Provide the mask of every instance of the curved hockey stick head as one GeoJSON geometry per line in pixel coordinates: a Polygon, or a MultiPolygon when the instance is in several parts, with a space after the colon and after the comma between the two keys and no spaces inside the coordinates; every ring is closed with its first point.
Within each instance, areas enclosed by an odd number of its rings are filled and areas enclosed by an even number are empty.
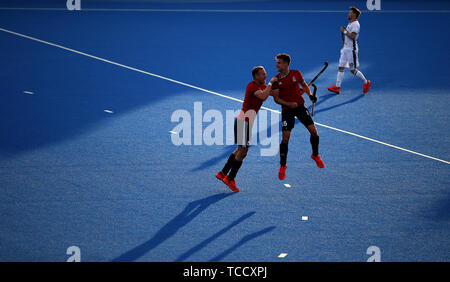
{"type": "Polygon", "coordinates": [[[310,85],[313,87],[313,93],[312,93],[314,97],[316,97],[317,87],[314,83],[310,85]]]}
{"type": "Polygon", "coordinates": [[[327,68],[328,67],[328,63],[326,60],[324,63],[324,66],[320,72],[311,80],[309,84],[311,85],[327,68]]]}

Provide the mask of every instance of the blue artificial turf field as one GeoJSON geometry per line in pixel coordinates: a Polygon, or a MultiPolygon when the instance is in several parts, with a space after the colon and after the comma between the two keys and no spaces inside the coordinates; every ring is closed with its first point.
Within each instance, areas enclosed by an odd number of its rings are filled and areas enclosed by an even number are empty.
{"type": "MultiPolygon", "coordinates": [[[[0,1],[0,192],[0,261],[67,261],[67,247],[79,246],[82,261],[366,261],[368,246],[380,247],[382,261],[450,261],[450,74],[449,1],[382,1],[382,12],[368,12],[363,1],[329,1],[164,3],[156,1],[82,1],[82,11],[65,11],[65,1],[20,1],[0,1]],[[320,152],[327,166],[319,170],[311,160],[308,134],[301,124],[296,124],[289,147],[287,178],[281,182],[277,178],[279,157],[260,157],[260,146],[253,146],[236,179],[241,192],[234,194],[214,177],[235,146],[225,145],[174,146],[170,131],[178,124],[170,121],[173,111],[184,109],[192,113],[195,102],[202,102],[203,112],[213,109],[225,114],[227,110],[240,110],[241,103],[230,98],[243,99],[245,86],[251,80],[250,69],[256,65],[265,65],[269,76],[275,75],[274,55],[285,51],[293,57],[292,68],[301,70],[309,81],[327,60],[331,65],[317,81],[319,99],[314,120],[320,124],[347,131],[439,159],[435,160],[318,125],[320,152]],[[373,83],[371,92],[361,95],[361,83],[347,71],[340,95],[330,94],[325,87],[334,84],[340,45],[339,27],[346,24],[346,9],[352,4],[361,7],[360,68],[373,83]],[[143,73],[140,70],[227,95],[224,97],[143,73]],[[55,47],[49,43],[61,45],[72,50],[55,47]],[[287,253],[286,258],[278,258],[279,253],[287,253]],[[119,66],[101,59],[123,64],[119,66]]],[[[263,105],[275,110],[281,109],[269,98],[263,105]]]]}

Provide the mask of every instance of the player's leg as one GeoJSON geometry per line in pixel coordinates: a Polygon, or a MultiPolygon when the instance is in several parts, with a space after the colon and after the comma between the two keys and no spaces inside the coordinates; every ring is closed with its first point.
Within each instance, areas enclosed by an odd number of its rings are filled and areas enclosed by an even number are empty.
{"type": "Polygon", "coordinates": [[[328,88],[329,91],[335,93],[339,94],[340,93],[340,89],[344,76],[345,69],[348,65],[348,53],[345,49],[341,49],[341,52],[339,60],[339,65],[336,80],[336,84],[328,88]]]}
{"type": "Polygon", "coordinates": [[[282,140],[280,144],[280,165],[282,166],[286,166],[288,150],[288,146],[290,138],[291,132],[291,130],[283,130],[282,133],[282,140]]]}
{"type": "MultiPolygon", "coordinates": [[[[217,178],[222,181],[228,176],[228,174],[232,167],[235,160],[236,155],[238,151],[239,147],[231,153],[227,161],[221,171],[220,171],[216,174],[216,178],[217,178]]],[[[240,133],[238,137],[238,132],[242,126],[242,121],[235,119],[234,124],[234,143],[237,144],[244,142],[243,141],[237,139],[242,139],[242,135],[240,133]]]]}
{"type": "Polygon", "coordinates": [[[294,127],[295,123],[295,116],[293,108],[288,110],[282,112],[282,140],[280,144],[280,167],[278,176],[280,180],[284,180],[286,176],[287,161],[288,147],[291,131],[294,127]]]}
{"type": "Polygon", "coordinates": [[[249,122],[242,120],[236,119],[235,124],[235,143],[239,144],[235,152],[233,152],[234,158],[230,165],[230,171],[229,175],[228,175],[223,178],[223,181],[232,191],[237,192],[241,191],[236,186],[235,178],[241,166],[244,159],[247,155],[251,137],[252,126],[249,122]]]}
{"type": "Polygon", "coordinates": [[[235,161],[235,157],[238,151],[238,149],[237,149],[231,153],[227,161],[222,169],[216,175],[216,176],[219,180],[223,180],[228,174],[231,169],[234,162],[235,161]]]}
{"type": "Polygon", "coordinates": [[[310,134],[310,141],[312,149],[312,152],[313,156],[318,156],[319,154],[319,137],[317,129],[314,124],[312,124],[306,127],[308,130],[310,134]]]}
{"type": "Polygon", "coordinates": [[[247,155],[248,153],[248,147],[239,145],[237,151],[234,162],[233,162],[230,173],[228,176],[228,180],[230,181],[235,179],[236,175],[239,170],[241,166],[243,161],[247,155]]]}
{"type": "Polygon", "coordinates": [[[319,136],[317,132],[317,129],[313,123],[311,126],[310,124],[307,128],[311,135],[310,136],[310,141],[312,149],[312,151],[311,158],[315,161],[317,166],[320,168],[324,168],[324,163],[319,154],[319,136]]]}
{"type": "MultiPolygon", "coordinates": [[[[216,178],[217,178],[222,181],[226,178],[229,172],[230,171],[235,160],[235,157],[238,151],[238,147],[229,157],[227,161],[221,171],[220,171],[216,174],[216,178]]],[[[238,119],[235,119],[234,124],[234,143],[237,144],[243,141],[239,141],[238,143],[238,126],[240,126],[240,124],[238,124],[238,119]]]]}
{"type": "Polygon", "coordinates": [[[353,74],[363,82],[363,93],[367,93],[370,89],[371,81],[366,79],[362,72],[361,71],[357,69],[354,69],[350,71],[353,74]]]}
{"type": "Polygon", "coordinates": [[[351,65],[352,69],[351,68],[351,73],[361,80],[363,83],[363,93],[367,93],[370,89],[371,81],[366,79],[362,72],[357,69],[359,66],[359,64],[358,51],[353,50],[352,53],[353,61],[351,65]]]}
{"type": "Polygon", "coordinates": [[[345,69],[344,67],[338,67],[338,71],[336,81],[336,86],[340,89],[342,82],[344,77],[345,69]]]}
{"type": "Polygon", "coordinates": [[[307,108],[303,105],[302,106],[298,108],[296,115],[302,124],[306,127],[310,134],[310,141],[312,149],[312,152],[311,157],[316,163],[316,164],[319,168],[323,168],[324,164],[319,154],[319,137],[317,129],[311,117],[307,108]]]}

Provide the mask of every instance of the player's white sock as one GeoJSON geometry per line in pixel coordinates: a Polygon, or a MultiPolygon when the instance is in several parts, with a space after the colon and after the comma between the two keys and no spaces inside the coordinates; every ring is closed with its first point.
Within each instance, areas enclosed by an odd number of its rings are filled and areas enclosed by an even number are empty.
{"type": "Polygon", "coordinates": [[[339,87],[340,87],[344,76],[344,71],[338,71],[337,75],[336,86],[339,87]]]}
{"type": "Polygon", "coordinates": [[[355,74],[355,76],[356,76],[363,81],[364,84],[368,83],[367,82],[367,81],[363,74],[358,70],[357,70],[355,74]]]}

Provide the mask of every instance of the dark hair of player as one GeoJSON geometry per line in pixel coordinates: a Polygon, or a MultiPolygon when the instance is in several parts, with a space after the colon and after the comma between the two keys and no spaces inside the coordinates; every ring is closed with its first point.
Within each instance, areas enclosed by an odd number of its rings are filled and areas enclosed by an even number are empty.
{"type": "Polygon", "coordinates": [[[291,60],[291,59],[290,55],[286,54],[278,54],[276,57],[276,59],[281,59],[283,61],[288,63],[289,65],[291,60]]]}
{"type": "Polygon", "coordinates": [[[259,71],[265,69],[261,66],[257,66],[253,68],[252,71],[252,76],[255,77],[256,73],[257,75],[259,71]]]}
{"type": "Polygon", "coordinates": [[[356,18],[360,18],[359,17],[361,13],[361,11],[357,8],[353,6],[352,7],[351,5],[350,10],[355,14],[356,18]]]}

